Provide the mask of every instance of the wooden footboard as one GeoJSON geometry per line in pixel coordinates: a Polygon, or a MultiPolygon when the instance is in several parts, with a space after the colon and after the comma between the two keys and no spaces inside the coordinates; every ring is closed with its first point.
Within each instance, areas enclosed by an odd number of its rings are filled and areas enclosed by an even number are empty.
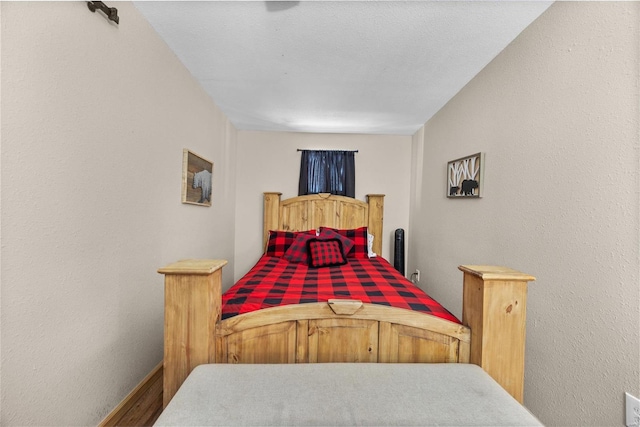
{"type": "Polygon", "coordinates": [[[403,309],[365,303],[355,300],[333,300],[328,303],[313,303],[270,308],[229,318],[219,323],[216,329],[216,363],[289,363],[376,362],[431,362],[440,363],[469,361],[470,330],[466,327],[443,319],[403,309]]]}
{"type": "Polygon", "coordinates": [[[524,377],[524,356],[527,282],[536,278],[507,268],[490,266],[459,266],[464,274],[463,326],[425,314],[391,307],[361,303],[357,301],[332,300],[328,303],[315,303],[276,307],[245,314],[220,321],[221,269],[227,262],[223,260],[185,260],[159,270],[165,277],[164,406],[168,403],[191,370],[202,363],[299,363],[334,362],[433,362],[474,363],[481,367],[521,403],[524,377]]]}

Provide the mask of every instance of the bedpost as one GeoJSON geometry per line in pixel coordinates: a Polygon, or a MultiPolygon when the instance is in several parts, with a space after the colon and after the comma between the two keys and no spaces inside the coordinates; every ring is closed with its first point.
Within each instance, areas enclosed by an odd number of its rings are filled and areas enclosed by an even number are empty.
{"type": "Polygon", "coordinates": [[[163,408],[167,405],[182,383],[193,369],[200,364],[215,362],[215,325],[220,320],[221,308],[221,279],[222,267],[227,264],[227,260],[183,260],[160,269],[157,271],[165,276],[164,331],[164,345],[163,408]]]}
{"type": "Polygon", "coordinates": [[[382,255],[383,227],[384,199],[385,196],[381,194],[370,194],[366,196],[369,205],[368,220],[368,232],[374,236],[373,245],[373,251],[380,256],[382,255]]]}
{"type": "Polygon", "coordinates": [[[463,292],[463,324],[471,328],[470,362],[480,366],[519,402],[523,403],[526,311],[527,281],[534,281],[535,277],[508,268],[493,266],[463,265],[458,267],[464,273],[463,292]]]}
{"type": "Polygon", "coordinates": [[[269,237],[269,230],[279,230],[279,212],[281,196],[282,193],[278,192],[264,192],[264,213],[263,236],[263,249],[266,249],[267,242],[269,237]]]}

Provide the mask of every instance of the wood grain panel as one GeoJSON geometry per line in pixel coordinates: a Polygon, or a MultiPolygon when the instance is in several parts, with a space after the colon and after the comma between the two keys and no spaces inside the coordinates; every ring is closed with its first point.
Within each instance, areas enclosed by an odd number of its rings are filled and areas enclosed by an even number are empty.
{"type": "Polygon", "coordinates": [[[305,231],[312,228],[309,221],[309,207],[306,199],[293,202],[286,202],[281,203],[279,230],[292,231],[305,231]]]}
{"type": "Polygon", "coordinates": [[[393,348],[397,348],[397,335],[394,343],[394,336],[392,333],[392,325],[390,322],[380,321],[378,327],[378,335],[379,339],[378,350],[378,363],[392,363],[398,360],[394,360],[394,356],[397,356],[396,352],[392,351],[393,348]]]}
{"type": "Polygon", "coordinates": [[[339,218],[339,225],[335,228],[348,229],[358,228],[362,226],[362,224],[368,224],[368,205],[358,205],[341,201],[337,210],[339,218]]]}
{"type": "Polygon", "coordinates": [[[395,336],[394,340],[396,345],[393,349],[395,353],[392,359],[400,363],[452,363],[458,361],[458,341],[449,336],[444,335],[421,329],[399,325],[392,325],[392,336],[395,336]]]}
{"type": "Polygon", "coordinates": [[[310,224],[311,228],[317,228],[321,226],[333,227],[337,227],[339,217],[336,214],[337,210],[336,206],[337,204],[336,200],[330,199],[320,199],[316,200],[309,201],[310,224]]]}
{"type": "Polygon", "coordinates": [[[296,340],[297,344],[296,359],[296,363],[309,363],[308,346],[309,342],[308,338],[309,332],[309,320],[298,320],[297,323],[296,340]]]}
{"type": "Polygon", "coordinates": [[[309,321],[309,363],[362,362],[377,362],[378,346],[378,322],[369,320],[342,318],[334,319],[315,319],[309,321]]]}
{"type": "Polygon", "coordinates": [[[226,363],[296,363],[296,350],[297,346],[296,337],[296,329],[297,323],[294,321],[268,325],[258,328],[250,329],[226,336],[227,358],[226,363]]]}
{"type": "Polygon", "coordinates": [[[270,230],[277,230],[279,227],[279,223],[280,203],[281,193],[277,192],[273,192],[269,193],[264,193],[264,198],[263,202],[264,206],[263,225],[263,247],[266,251],[266,247],[270,230]]]}

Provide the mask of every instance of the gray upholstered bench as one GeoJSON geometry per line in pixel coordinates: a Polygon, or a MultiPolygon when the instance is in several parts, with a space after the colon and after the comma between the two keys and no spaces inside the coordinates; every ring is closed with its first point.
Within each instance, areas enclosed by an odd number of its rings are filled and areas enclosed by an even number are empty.
{"type": "Polygon", "coordinates": [[[155,424],[159,426],[212,425],[253,425],[268,426],[279,425],[302,426],[336,425],[403,426],[409,425],[486,426],[528,426],[542,424],[478,366],[469,364],[374,364],[344,363],[337,364],[244,365],[228,364],[201,365],[191,373],[155,424]]]}

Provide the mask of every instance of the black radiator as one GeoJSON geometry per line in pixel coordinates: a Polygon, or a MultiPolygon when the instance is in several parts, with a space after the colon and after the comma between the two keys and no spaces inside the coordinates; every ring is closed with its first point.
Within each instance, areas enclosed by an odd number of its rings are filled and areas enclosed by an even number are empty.
{"type": "Polygon", "coordinates": [[[394,260],[394,266],[397,271],[404,276],[405,275],[405,271],[404,236],[404,229],[396,229],[395,232],[394,260]]]}

